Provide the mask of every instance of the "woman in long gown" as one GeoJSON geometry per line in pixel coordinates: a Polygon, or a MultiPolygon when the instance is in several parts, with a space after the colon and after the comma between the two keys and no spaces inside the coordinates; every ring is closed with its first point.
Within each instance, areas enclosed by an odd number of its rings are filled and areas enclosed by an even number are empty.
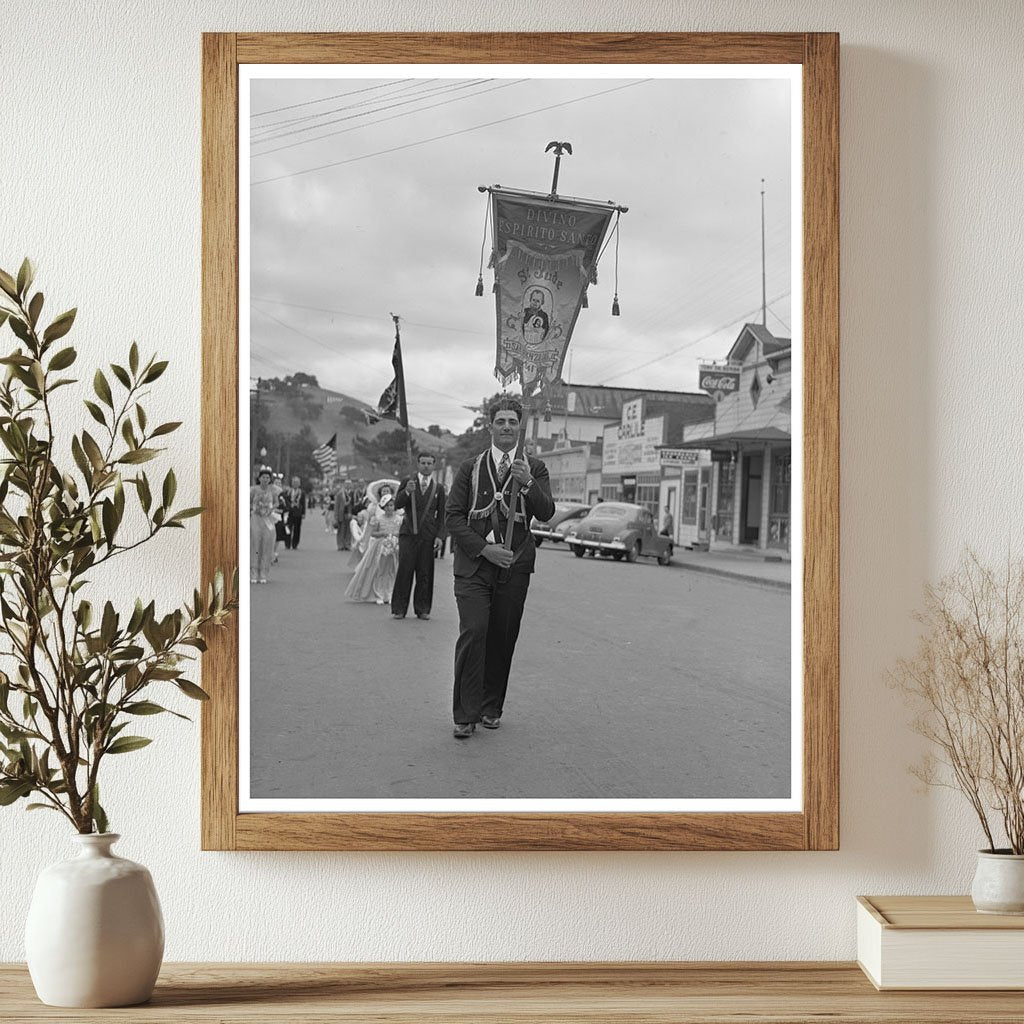
{"type": "Polygon", "coordinates": [[[345,592],[345,597],[352,601],[367,602],[375,601],[378,605],[389,604],[397,573],[398,559],[398,534],[402,517],[396,513],[393,496],[389,493],[381,498],[381,503],[365,526],[364,537],[368,537],[365,552],[345,592]]]}
{"type": "Polygon", "coordinates": [[[273,474],[268,468],[262,468],[258,476],[258,484],[250,488],[250,583],[266,584],[269,580],[270,568],[274,554],[275,532],[275,517],[278,501],[278,493],[272,484],[273,474]]]}
{"type": "Polygon", "coordinates": [[[368,516],[367,511],[363,508],[350,521],[350,550],[349,567],[353,570],[357,567],[365,552],[363,541],[365,536],[368,541],[368,533],[366,525],[368,516]]]}

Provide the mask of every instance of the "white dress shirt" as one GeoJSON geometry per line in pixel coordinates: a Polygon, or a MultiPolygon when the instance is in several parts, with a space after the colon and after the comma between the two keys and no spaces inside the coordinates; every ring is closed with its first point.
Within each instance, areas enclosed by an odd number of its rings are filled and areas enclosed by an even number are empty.
{"type": "MultiPolygon", "coordinates": [[[[500,469],[502,458],[507,455],[509,462],[509,470],[511,467],[511,463],[515,460],[516,449],[514,448],[506,453],[492,443],[490,451],[494,466],[496,470],[500,469]]],[[[525,494],[529,489],[532,484],[532,480],[530,485],[520,485],[520,493],[525,494]]],[[[499,487],[501,483],[499,480],[499,487]]]]}

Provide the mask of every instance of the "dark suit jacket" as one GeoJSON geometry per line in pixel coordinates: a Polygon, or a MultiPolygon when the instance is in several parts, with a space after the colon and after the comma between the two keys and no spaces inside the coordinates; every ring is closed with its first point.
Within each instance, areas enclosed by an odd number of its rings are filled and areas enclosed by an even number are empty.
{"type": "Polygon", "coordinates": [[[293,497],[291,488],[288,488],[285,492],[288,508],[289,519],[293,520],[296,519],[300,520],[304,518],[307,510],[307,501],[305,491],[301,490],[297,499],[293,497]]]}
{"type": "Polygon", "coordinates": [[[338,489],[334,495],[334,504],[336,520],[340,521],[343,517],[352,515],[356,510],[355,506],[356,502],[355,497],[357,492],[352,488],[345,486],[338,489]]]}
{"type": "MultiPolygon", "coordinates": [[[[492,528],[491,517],[469,519],[473,497],[473,472],[476,461],[475,457],[462,463],[453,482],[446,509],[446,528],[453,541],[454,556],[453,569],[455,576],[471,576],[478,570],[483,559],[481,553],[488,542],[485,538],[492,528]]],[[[551,496],[549,474],[543,461],[527,456],[534,483],[525,497],[527,517],[526,524],[516,523],[513,530],[512,547],[518,554],[511,570],[515,572],[534,572],[536,546],[529,528],[531,517],[544,522],[554,515],[554,503],[551,496]]],[[[477,505],[484,506],[490,503],[493,493],[490,476],[482,466],[477,505]]],[[[506,523],[499,510],[499,524],[503,534],[496,541],[501,544],[506,523]]],[[[485,462],[491,458],[488,452],[485,462]]]]}
{"type": "Polygon", "coordinates": [[[422,538],[432,540],[445,537],[445,492],[443,486],[435,482],[428,504],[425,492],[420,490],[418,478],[406,478],[400,485],[395,501],[396,509],[405,511],[400,528],[400,535],[412,535],[412,519],[411,515],[412,495],[415,491],[417,530],[417,535],[422,538]]]}

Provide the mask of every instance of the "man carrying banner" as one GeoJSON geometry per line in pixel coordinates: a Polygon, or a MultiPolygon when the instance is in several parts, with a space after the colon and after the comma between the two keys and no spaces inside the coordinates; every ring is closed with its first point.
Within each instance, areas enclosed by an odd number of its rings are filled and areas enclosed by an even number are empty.
{"type": "Polygon", "coordinates": [[[391,611],[394,618],[405,618],[412,590],[414,614],[421,620],[429,619],[432,605],[435,554],[443,548],[444,538],[445,496],[443,487],[432,478],[435,460],[434,454],[422,451],[417,457],[417,475],[401,483],[396,499],[396,510],[404,512],[399,534],[399,562],[391,603],[391,611]]]}
{"type": "Polygon", "coordinates": [[[500,725],[509,674],[537,549],[529,528],[531,516],[545,522],[555,513],[545,463],[530,456],[516,456],[523,410],[517,398],[501,398],[489,408],[492,443],[488,450],[460,465],[446,506],[446,525],[454,549],[454,587],[460,622],[460,633],[456,644],[453,703],[454,737],[468,739],[479,721],[485,728],[496,729],[500,725]],[[502,543],[509,517],[513,518],[512,547],[508,550],[502,543]],[[514,480],[520,487],[514,510],[509,506],[514,480]]]}

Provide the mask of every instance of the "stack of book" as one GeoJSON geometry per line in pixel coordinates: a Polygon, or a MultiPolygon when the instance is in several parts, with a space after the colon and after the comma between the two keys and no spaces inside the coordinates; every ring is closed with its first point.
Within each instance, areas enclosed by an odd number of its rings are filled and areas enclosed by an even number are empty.
{"type": "Polygon", "coordinates": [[[1024,989],[1024,916],[979,914],[968,896],[862,896],[858,897],[857,922],[858,963],[877,989],[1024,989]]]}

